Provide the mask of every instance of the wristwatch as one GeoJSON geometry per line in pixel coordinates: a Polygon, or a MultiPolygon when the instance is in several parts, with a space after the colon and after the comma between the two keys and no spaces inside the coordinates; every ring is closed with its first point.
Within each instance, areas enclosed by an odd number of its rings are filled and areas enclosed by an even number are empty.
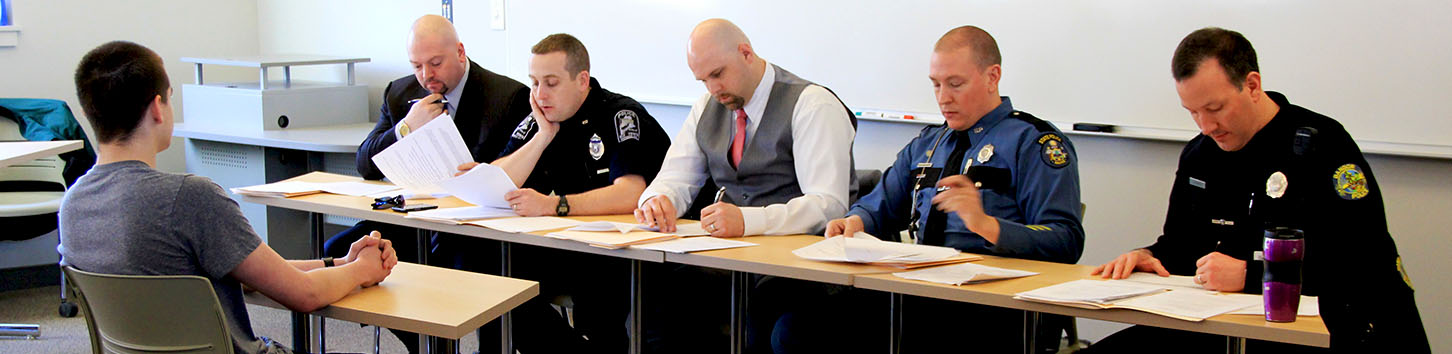
{"type": "Polygon", "coordinates": [[[334,267],[335,265],[334,261],[334,257],[325,257],[321,259],[325,267],[334,267]]]}
{"type": "Polygon", "coordinates": [[[398,133],[400,137],[406,136],[411,133],[411,128],[404,122],[400,121],[396,128],[398,133]]]}
{"type": "Polygon", "coordinates": [[[564,194],[560,194],[559,197],[559,203],[556,208],[557,216],[565,216],[569,215],[570,207],[564,194]]]}

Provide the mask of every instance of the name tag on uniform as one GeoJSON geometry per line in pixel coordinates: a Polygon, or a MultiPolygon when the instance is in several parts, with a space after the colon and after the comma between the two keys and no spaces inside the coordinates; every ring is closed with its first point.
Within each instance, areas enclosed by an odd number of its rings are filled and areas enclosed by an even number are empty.
{"type": "Polygon", "coordinates": [[[605,174],[609,172],[611,170],[608,168],[604,168],[596,171],[596,174],[605,174]]]}
{"type": "Polygon", "coordinates": [[[913,171],[917,189],[934,187],[939,179],[942,172],[942,168],[921,167],[914,170],[913,171]]]}
{"type": "Polygon", "coordinates": [[[1205,189],[1207,184],[1203,181],[1193,177],[1188,177],[1188,183],[1193,186],[1201,189],[1205,189]]]}

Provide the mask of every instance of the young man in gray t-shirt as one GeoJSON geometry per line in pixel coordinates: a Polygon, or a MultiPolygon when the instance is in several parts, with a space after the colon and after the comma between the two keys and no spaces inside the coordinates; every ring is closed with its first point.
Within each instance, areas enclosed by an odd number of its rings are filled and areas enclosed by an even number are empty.
{"type": "Polygon", "coordinates": [[[344,259],[286,261],[260,240],[236,205],[216,184],[204,177],[154,170],[156,154],[170,146],[173,124],[169,82],[158,54],[136,43],[117,41],[101,45],[83,56],[75,75],[78,96],[99,143],[97,164],[76,182],[62,201],[59,215],[62,263],[86,271],[111,274],[146,275],[196,275],[210,279],[226,315],[237,353],[288,352],[285,348],[253,335],[241,290],[244,284],[296,311],[309,312],[331,304],[360,286],[370,286],[384,280],[398,260],[390,242],[380,238],[377,232],[354,243],[344,259]]]}

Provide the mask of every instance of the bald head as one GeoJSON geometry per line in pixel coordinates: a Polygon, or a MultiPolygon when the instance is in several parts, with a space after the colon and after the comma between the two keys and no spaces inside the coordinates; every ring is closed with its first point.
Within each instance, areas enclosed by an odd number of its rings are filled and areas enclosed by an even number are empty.
{"type": "Polygon", "coordinates": [[[996,42],[992,36],[981,28],[969,25],[965,25],[951,30],[944,34],[935,44],[934,52],[947,52],[967,48],[972,52],[975,60],[980,68],[984,68],[994,65],[1001,65],[1001,56],[996,42]]]}
{"type": "Polygon", "coordinates": [[[425,15],[416,20],[411,28],[411,33],[408,44],[411,47],[417,44],[429,43],[433,45],[452,46],[459,43],[459,38],[453,24],[443,17],[438,15],[425,15]]]}
{"type": "Polygon", "coordinates": [[[742,45],[750,46],[750,41],[742,30],[730,21],[723,19],[715,18],[703,21],[695,27],[690,36],[688,48],[688,58],[695,57],[699,55],[712,56],[735,51],[742,45]]]}

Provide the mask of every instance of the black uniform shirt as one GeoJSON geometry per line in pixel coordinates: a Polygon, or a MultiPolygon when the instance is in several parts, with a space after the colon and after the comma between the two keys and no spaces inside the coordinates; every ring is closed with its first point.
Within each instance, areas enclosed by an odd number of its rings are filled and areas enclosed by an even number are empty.
{"type": "MultiPolygon", "coordinates": [[[[642,176],[647,184],[657,175],[670,143],[669,137],[660,126],[636,100],[603,89],[595,78],[590,78],[591,90],[575,115],[560,124],[560,130],[548,146],[523,186],[545,194],[553,193],[563,195],[576,194],[611,185],[616,178],[632,174],[642,176]]],[[[539,130],[534,118],[527,116],[518,124],[501,156],[506,156],[523,147],[539,130]]]]}
{"type": "MultiPolygon", "coordinates": [[[[1360,327],[1379,321],[1369,312],[1408,307],[1414,317],[1416,312],[1410,296],[1410,281],[1401,275],[1399,254],[1387,230],[1383,201],[1376,178],[1356,144],[1338,121],[1289,103],[1282,94],[1266,92],[1281,110],[1238,151],[1226,152],[1205,134],[1195,137],[1182,152],[1162,236],[1148,248],[1172,274],[1195,275],[1197,259],[1216,251],[1247,262],[1244,293],[1260,293],[1263,264],[1253,259],[1254,252],[1262,249],[1265,228],[1282,226],[1303,229],[1305,237],[1302,293],[1322,297],[1320,304],[1335,338],[1338,324],[1332,322],[1334,313],[1348,313],[1341,324],[1360,327]]],[[[1396,321],[1397,327],[1413,325],[1421,333],[1420,318],[1380,319],[1396,321]]]]}

